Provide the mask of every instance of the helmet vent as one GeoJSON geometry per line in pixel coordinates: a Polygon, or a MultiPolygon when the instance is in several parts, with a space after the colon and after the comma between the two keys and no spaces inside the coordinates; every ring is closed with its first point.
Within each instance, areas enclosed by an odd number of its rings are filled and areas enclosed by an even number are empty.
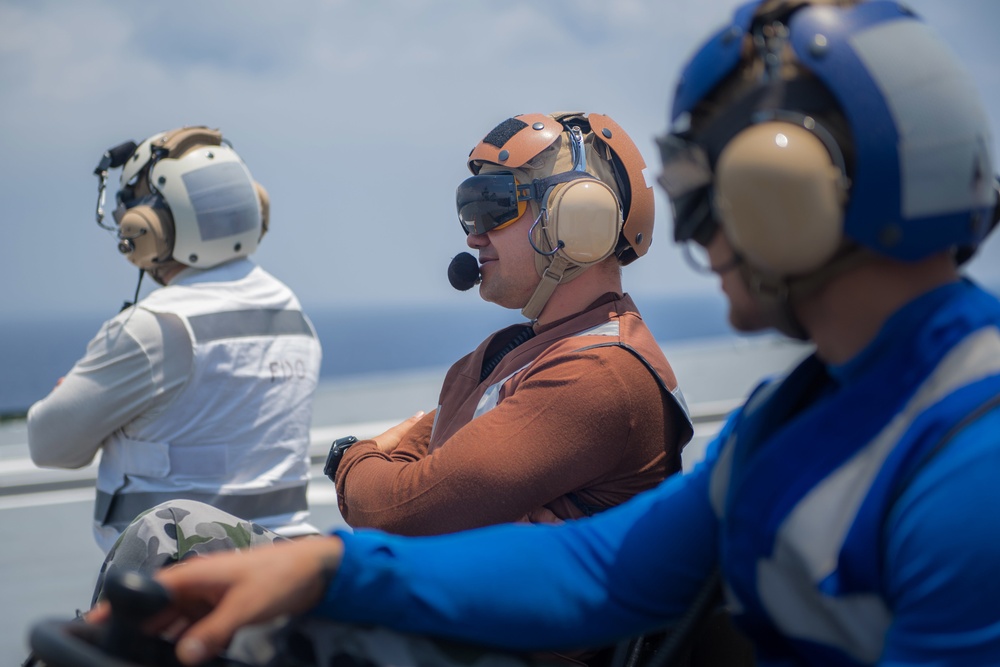
{"type": "Polygon", "coordinates": [[[483,139],[483,143],[489,144],[498,148],[502,148],[509,140],[521,130],[527,126],[526,123],[516,118],[509,118],[498,125],[483,139]]]}

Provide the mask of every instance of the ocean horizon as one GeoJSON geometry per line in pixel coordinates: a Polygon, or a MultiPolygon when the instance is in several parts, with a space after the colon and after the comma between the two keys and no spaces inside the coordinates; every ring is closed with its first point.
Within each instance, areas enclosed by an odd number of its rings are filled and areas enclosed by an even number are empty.
{"type": "MultiPolygon", "coordinates": [[[[374,306],[302,306],[316,328],[323,350],[320,382],[446,367],[473,349],[491,332],[524,320],[518,311],[508,310],[481,301],[474,295],[469,296],[477,301],[459,305],[449,304],[374,306]]],[[[31,404],[47,395],[58,381],[86,351],[86,347],[104,321],[114,313],[92,313],[55,316],[28,316],[0,323],[0,420],[22,417],[31,404]]],[[[661,345],[700,339],[738,337],[726,321],[726,302],[717,294],[636,297],[640,312],[661,345]]]]}

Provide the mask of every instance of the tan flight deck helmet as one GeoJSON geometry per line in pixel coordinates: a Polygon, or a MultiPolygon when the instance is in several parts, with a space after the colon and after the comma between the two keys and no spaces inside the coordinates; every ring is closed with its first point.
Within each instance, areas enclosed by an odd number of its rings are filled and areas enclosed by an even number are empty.
{"type": "Polygon", "coordinates": [[[189,126],[157,134],[143,141],[124,159],[114,218],[117,226],[118,249],[131,263],[149,273],[159,281],[158,272],[175,263],[198,268],[209,268],[253,253],[268,229],[269,198],[264,188],[254,181],[240,157],[223,139],[220,131],[202,126],[189,126]]]}
{"type": "Polygon", "coordinates": [[[614,253],[622,265],[627,265],[647,252],[651,243],[654,219],[654,198],[645,163],[637,147],[621,127],[609,117],[597,113],[564,112],[547,115],[535,113],[516,116],[499,124],[470,153],[467,166],[474,175],[466,184],[485,174],[513,174],[519,193],[516,199],[527,203],[536,219],[529,238],[536,252],[536,270],[542,279],[521,314],[535,321],[557,285],[571,280],[585,270],[614,253]]]}

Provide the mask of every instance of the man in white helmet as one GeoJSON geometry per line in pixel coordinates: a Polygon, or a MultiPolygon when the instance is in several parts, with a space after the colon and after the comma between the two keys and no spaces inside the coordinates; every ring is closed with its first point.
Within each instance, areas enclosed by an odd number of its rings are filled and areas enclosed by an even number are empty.
{"type": "Polygon", "coordinates": [[[252,519],[285,535],[316,532],[307,521],[306,491],[312,400],[318,379],[322,351],[314,330],[292,291],[249,259],[268,227],[268,196],[217,129],[186,127],[152,136],[137,146],[130,141],[108,151],[95,172],[101,178],[98,223],[115,231],[119,249],[130,262],[163,286],[105,323],[82,357],[49,395],[32,406],[26,419],[32,461],[43,467],[79,468],[100,454],[94,521],[95,538],[106,552],[134,517],[168,499],[185,498],[202,501],[252,519]],[[109,168],[123,168],[113,227],[103,222],[103,194],[109,168]]]}
{"type": "MultiPolygon", "coordinates": [[[[554,526],[500,526],[436,538],[407,539],[365,530],[204,560],[156,574],[174,600],[162,623],[184,621],[176,652],[185,664],[198,664],[224,647],[236,628],[287,613],[308,613],[317,654],[365,664],[411,664],[385,657],[382,646],[416,655],[428,648],[414,633],[522,651],[601,643],[695,618],[702,592],[720,580],[730,609],[755,646],[759,666],[979,666],[1000,664],[1000,484],[1000,300],[961,275],[959,268],[995,225],[997,208],[992,136],[978,92],[947,47],[907,8],[888,0],[763,0],[743,5],[686,65],[674,98],[670,130],[661,140],[664,184],[674,208],[677,239],[705,245],[712,270],[720,276],[733,323],[749,331],[770,327],[813,341],[816,351],[784,378],[763,383],[731,418],[697,468],[598,516],[554,526]],[[407,634],[394,636],[330,621],[383,625],[407,634]]],[[[442,649],[435,664],[471,664],[442,649]]]]}

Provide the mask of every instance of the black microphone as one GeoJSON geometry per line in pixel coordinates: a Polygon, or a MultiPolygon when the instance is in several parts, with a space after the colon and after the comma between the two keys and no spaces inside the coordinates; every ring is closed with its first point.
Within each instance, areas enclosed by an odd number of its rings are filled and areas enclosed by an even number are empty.
{"type": "Polygon", "coordinates": [[[112,148],[107,151],[111,159],[111,168],[117,168],[122,166],[131,155],[135,152],[137,145],[134,141],[127,141],[112,148]]]}
{"type": "Polygon", "coordinates": [[[448,268],[448,277],[451,284],[455,289],[462,291],[467,291],[480,282],[480,272],[478,262],[474,256],[467,252],[462,252],[453,258],[448,268]]]}
{"type": "Polygon", "coordinates": [[[108,169],[121,167],[137,148],[137,144],[133,141],[128,141],[107,150],[103,155],[98,165],[95,169],[94,173],[99,176],[103,173],[106,173],[108,169]]]}

